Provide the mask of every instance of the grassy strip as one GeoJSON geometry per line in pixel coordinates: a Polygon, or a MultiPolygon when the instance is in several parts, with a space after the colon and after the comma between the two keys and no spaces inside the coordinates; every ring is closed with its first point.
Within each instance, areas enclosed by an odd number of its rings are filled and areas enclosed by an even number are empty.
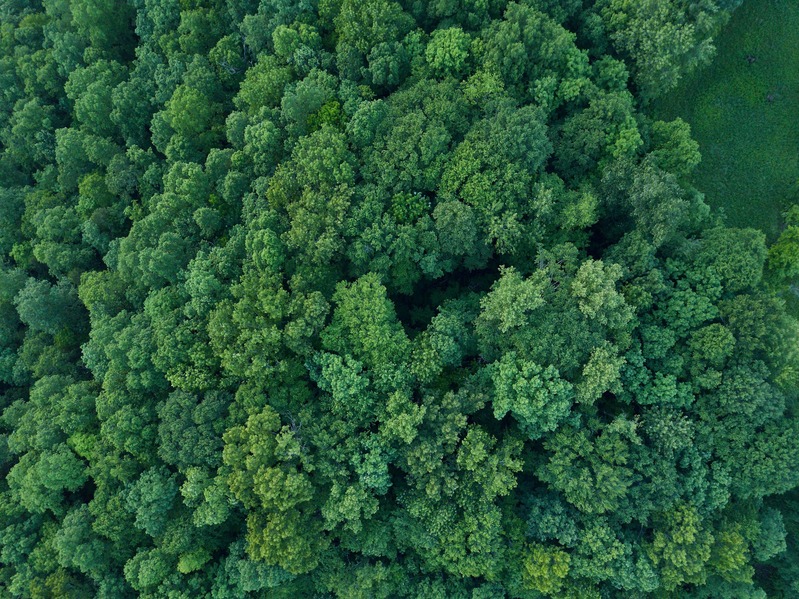
{"type": "Polygon", "coordinates": [[[729,225],[760,227],[772,242],[779,235],[781,210],[797,199],[797,182],[799,178],[799,3],[795,0],[748,0],[734,13],[730,22],[717,39],[718,54],[713,63],[683,81],[679,88],[656,103],[655,114],[663,120],[679,116],[690,123],[694,137],[699,143],[703,159],[693,176],[694,185],[706,194],[709,205],[725,211],[729,225]]]}

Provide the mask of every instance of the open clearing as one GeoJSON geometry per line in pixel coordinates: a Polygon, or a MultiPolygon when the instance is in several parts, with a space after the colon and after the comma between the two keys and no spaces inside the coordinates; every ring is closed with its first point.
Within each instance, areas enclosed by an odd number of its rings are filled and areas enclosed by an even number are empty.
{"type": "Polygon", "coordinates": [[[685,79],[679,87],[656,104],[655,113],[659,118],[668,119],[679,116],[691,124],[693,137],[699,142],[703,161],[692,176],[694,185],[706,195],[706,200],[712,207],[725,211],[729,225],[760,227],[772,242],[779,234],[781,210],[797,199],[797,181],[799,177],[799,3],[795,0],[747,0],[733,15],[731,20],[717,39],[717,54],[712,64],[685,79]]]}

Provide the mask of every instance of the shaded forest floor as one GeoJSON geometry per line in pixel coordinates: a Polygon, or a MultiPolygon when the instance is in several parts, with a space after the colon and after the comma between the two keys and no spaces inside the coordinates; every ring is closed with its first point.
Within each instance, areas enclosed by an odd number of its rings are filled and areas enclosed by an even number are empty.
{"type": "Polygon", "coordinates": [[[746,0],[717,39],[717,54],[712,64],[685,79],[677,89],[657,103],[654,114],[663,119],[679,116],[691,124],[693,137],[699,142],[702,160],[693,177],[694,186],[706,194],[706,201],[715,208],[724,210],[731,226],[753,226],[762,229],[772,242],[779,235],[781,210],[798,199],[799,163],[799,3],[795,0],[746,0]]]}

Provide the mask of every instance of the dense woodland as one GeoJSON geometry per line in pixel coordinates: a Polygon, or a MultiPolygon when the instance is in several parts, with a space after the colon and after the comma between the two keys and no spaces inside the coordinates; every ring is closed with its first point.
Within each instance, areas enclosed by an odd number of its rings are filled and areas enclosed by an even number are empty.
{"type": "Polygon", "coordinates": [[[799,208],[788,215],[784,237],[769,249],[760,230],[728,228],[687,181],[701,154],[685,122],[652,120],[646,107],[714,54],[713,38],[739,2],[726,0],[0,0],[0,595],[25,598],[294,598],[588,599],[662,597],[732,599],[799,596],[799,326],[784,310],[783,292],[799,274],[799,208]]]}

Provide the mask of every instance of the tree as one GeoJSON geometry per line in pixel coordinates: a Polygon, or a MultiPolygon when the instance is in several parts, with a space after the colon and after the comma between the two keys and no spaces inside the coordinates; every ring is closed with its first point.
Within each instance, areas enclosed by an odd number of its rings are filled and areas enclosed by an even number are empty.
{"type": "Polygon", "coordinates": [[[64,493],[78,491],[87,480],[86,464],[65,444],[57,444],[46,453],[32,452],[24,454],[8,473],[8,486],[15,497],[29,512],[38,513],[50,511],[60,516],[65,512],[64,493]]]}
{"type": "Polygon", "coordinates": [[[265,107],[272,108],[279,105],[285,87],[292,79],[291,69],[283,66],[273,57],[266,55],[262,55],[254,66],[246,70],[245,78],[241,85],[239,93],[234,100],[239,108],[245,108],[252,113],[257,113],[260,108],[265,107]]]}
{"type": "Polygon", "coordinates": [[[652,139],[652,149],[650,153],[658,167],[666,171],[687,176],[691,173],[701,160],[698,143],[690,138],[690,125],[678,117],[672,121],[655,121],[652,125],[651,131],[652,139]]]}
{"type": "Polygon", "coordinates": [[[430,42],[427,46],[425,56],[432,70],[439,75],[451,75],[459,78],[465,69],[469,54],[469,48],[471,44],[471,37],[457,26],[453,28],[441,29],[434,31],[430,42]]]}
{"type": "Polygon", "coordinates": [[[709,275],[717,278],[724,289],[733,293],[754,287],[760,282],[766,257],[765,238],[762,232],[751,229],[729,229],[715,228],[708,231],[703,235],[702,246],[696,257],[698,266],[705,269],[709,275]]]}
{"type": "Polygon", "coordinates": [[[65,89],[68,98],[74,102],[75,117],[85,130],[94,135],[106,138],[112,137],[116,130],[116,125],[111,121],[113,89],[122,82],[126,74],[123,65],[113,61],[98,60],[88,67],[74,69],[70,74],[65,89]]]}
{"type": "Polygon", "coordinates": [[[799,264],[796,258],[797,254],[796,248],[799,238],[799,208],[794,206],[785,213],[786,227],[777,240],[768,250],[768,268],[769,274],[778,280],[785,281],[794,280],[799,274],[799,264]]]}
{"type": "Polygon", "coordinates": [[[523,430],[531,440],[555,429],[568,416],[574,397],[573,387],[568,383],[559,378],[557,370],[551,366],[545,369],[534,363],[518,358],[513,351],[504,354],[499,362],[495,363],[492,375],[496,389],[493,404],[494,416],[499,420],[509,411],[513,414],[523,430]]]}
{"type": "Polygon", "coordinates": [[[310,517],[313,509],[314,490],[307,474],[297,469],[297,442],[288,427],[281,427],[280,419],[275,411],[268,407],[260,413],[250,416],[245,426],[231,428],[224,435],[225,446],[223,455],[230,491],[250,512],[247,518],[247,540],[248,554],[256,560],[272,565],[278,565],[295,574],[307,572],[315,567],[325,540],[319,536],[319,523],[310,517]]]}
{"type": "Polygon", "coordinates": [[[212,468],[221,464],[221,435],[225,428],[225,410],[230,399],[221,394],[213,393],[199,401],[193,395],[180,391],[171,393],[164,403],[159,405],[158,414],[161,421],[159,425],[159,454],[166,463],[174,465],[183,471],[192,466],[202,466],[212,468]]]}
{"type": "Polygon", "coordinates": [[[135,515],[135,525],[151,537],[159,537],[165,532],[169,519],[169,514],[178,491],[176,477],[164,467],[160,468],[152,468],[144,472],[129,489],[126,494],[126,508],[135,515]]]}
{"type": "Polygon", "coordinates": [[[364,4],[359,4],[352,0],[342,0],[340,12],[335,18],[336,31],[339,45],[351,47],[363,55],[368,54],[370,50],[382,42],[391,42],[402,38],[412,28],[413,20],[408,14],[404,13],[399,3],[389,0],[370,0],[364,4]]]}
{"type": "Polygon", "coordinates": [[[661,517],[648,553],[650,557],[658,568],[663,579],[665,588],[671,590],[685,583],[703,584],[707,576],[706,565],[710,559],[713,535],[703,528],[695,508],[689,505],[679,505],[661,517]]]}
{"type": "Polygon", "coordinates": [[[84,312],[73,286],[63,283],[52,285],[46,281],[31,278],[19,292],[14,300],[21,321],[32,330],[46,333],[54,336],[65,331],[71,330],[80,333],[84,330],[84,312]]]}
{"type": "Polygon", "coordinates": [[[36,97],[25,101],[21,99],[14,105],[14,111],[10,112],[9,126],[2,136],[2,142],[7,153],[7,159],[13,162],[24,172],[32,174],[52,161],[54,156],[55,138],[54,133],[58,123],[57,114],[53,106],[44,103],[36,97]]]}
{"type": "Polygon", "coordinates": [[[560,100],[572,100],[578,95],[582,83],[574,84],[585,76],[588,68],[587,55],[575,46],[573,35],[544,13],[526,4],[509,3],[502,20],[494,20],[484,30],[483,36],[485,45],[484,62],[489,69],[499,71],[506,85],[516,90],[519,97],[531,97],[523,82],[539,80],[546,76],[552,76],[559,89],[560,100]]]}
{"type": "Polygon", "coordinates": [[[134,46],[134,39],[132,24],[135,9],[126,2],[115,10],[98,0],[79,0],[70,2],[70,6],[75,26],[79,34],[89,41],[90,46],[98,51],[107,53],[113,57],[129,57],[134,46]]]}
{"type": "Polygon", "coordinates": [[[635,479],[634,471],[628,463],[631,446],[640,443],[635,423],[620,417],[601,428],[581,430],[568,426],[563,427],[545,443],[545,448],[551,452],[548,463],[539,470],[538,476],[553,488],[562,492],[567,500],[581,511],[590,514],[601,514],[618,510],[635,479]]]}
{"type": "Polygon", "coordinates": [[[348,355],[357,360],[362,360],[364,365],[380,379],[385,377],[386,381],[391,377],[395,366],[403,363],[407,358],[410,348],[410,344],[396,317],[393,305],[386,295],[385,289],[375,275],[366,275],[351,285],[340,284],[332,298],[336,305],[331,323],[321,334],[324,347],[341,355],[348,355]]]}
{"type": "Polygon", "coordinates": [[[591,100],[586,109],[575,113],[567,119],[560,131],[560,138],[555,151],[560,172],[567,178],[582,179],[587,171],[612,158],[622,158],[635,155],[642,142],[633,114],[632,106],[633,96],[627,92],[618,93],[601,93],[591,100]]]}
{"type": "Polygon", "coordinates": [[[523,575],[528,581],[530,587],[546,595],[553,595],[561,591],[563,579],[567,577],[569,569],[569,554],[554,547],[536,546],[531,548],[528,556],[525,561],[525,570],[523,575]]]}
{"type": "Polygon", "coordinates": [[[655,0],[634,4],[618,0],[611,0],[603,4],[600,12],[617,50],[630,57],[635,68],[633,75],[641,89],[643,99],[649,100],[674,88],[683,74],[710,60],[715,50],[710,37],[715,21],[725,15],[713,16],[712,12],[700,11],[690,16],[681,8],[667,1],[655,0]]]}

